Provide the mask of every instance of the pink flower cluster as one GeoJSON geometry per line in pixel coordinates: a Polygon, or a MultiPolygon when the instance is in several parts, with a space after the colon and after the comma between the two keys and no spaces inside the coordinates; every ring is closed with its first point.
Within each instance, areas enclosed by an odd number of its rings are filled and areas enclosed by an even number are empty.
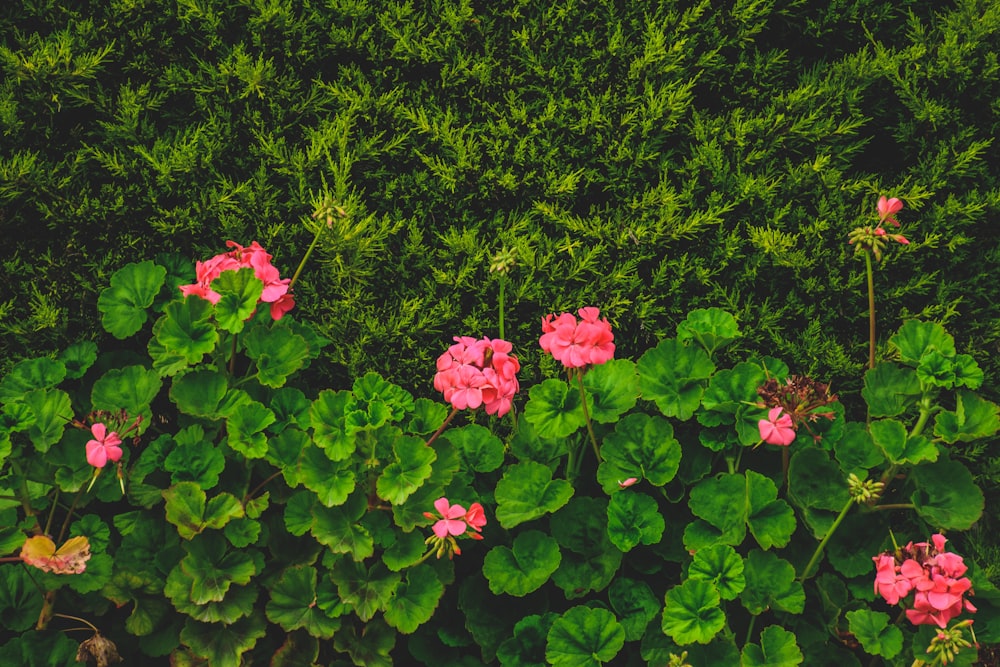
{"type": "Polygon", "coordinates": [[[933,624],[944,629],[950,620],[964,611],[975,612],[976,608],[963,596],[971,591],[971,581],[963,575],[967,570],[962,557],[944,550],[946,539],[943,535],[934,534],[931,543],[909,543],[896,554],[888,551],[872,558],[876,565],[874,591],[890,604],[897,604],[912,592],[913,596],[912,607],[906,609],[906,615],[914,625],[933,624]]]}
{"type": "Polygon", "coordinates": [[[580,368],[604,363],[613,358],[615,349],[613,332],[607,319],[598,319],[601,311],[595,307],[586,307],[578,309],[579,321],[570,313],[563,313],[559,315],[550,314],[542,319],[542,335],[539,341],[540,347],[567,368],[580,368]]]}
{"type": "Polygon", "coordinates": [[[446,497],[441,497],[433,503],[438,515],[428,512],[424,512],[424,516],[429,519],[437,519],[433,525],[432,530],[437,540],[433,537],[428,539],[428,543],[435,542],[438,546],[438,559],[444,553],[448,553],[450,558],[453,555],[460,555],[461,551],[453,537],[464,535],[469,527],[475,532],[467,533],[470,538],[478,540],[483,539],[481,532],[483,526],[487,523],[484,510],[481,504],[477,502],[472,504],[467,511],[463,506],[456,504],[450,504],[446,497]]]}
{"type": "Polygon", "coordinates": [[[247,248],[233,241],[227,241],[227,247],[233,248],[231,251],[217,255],[204,262],[196,262],[197,283],[179,286],[184,296],[195,295],[216,304],[222,296],[210,288],[212,283],[223,271],[236,270],[249,267],[253,269],[256,277],[265,284],[259,302],[270,304],[270,312],[273,319],[278,320],[294,306],[294,300],[289,290],[290,279],[281,279],[278,269],[271,264],[271,256],[255,241],[247,248]]]}
{"type": "Polygon", "coordinates": [[[456,337],[455,342],[436,362],[437,372],[434,379],[434,388],[443,393],[444,399],[457,409],[475,409],[484,405],[487,414],[502,416],[510,411],[513,397],[520,387],[515,374],[521,369],[516,357],[510,354],[512,347],[511,343],[500,339],[456,337]]]}

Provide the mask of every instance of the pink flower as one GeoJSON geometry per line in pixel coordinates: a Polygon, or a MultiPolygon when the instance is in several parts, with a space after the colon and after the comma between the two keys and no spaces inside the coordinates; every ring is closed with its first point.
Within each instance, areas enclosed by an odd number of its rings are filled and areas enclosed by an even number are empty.
{"type": "Polygon", "coordinates": [[[255,240],[248,248],[230,240],[225,244],[231,249],[229,252],[217,255],[204,262],[196,262],[196,283],[180,286],[180,291],[186,296],[194,295],[216,304],[222,296],[211,289],[211,283],[224,271],[252,268],[256,277],[263,283],[263,290],[258,302],[270,304],[270,312],[273,319],[278,320],[294,307],[294,300],[289,292],[290,279],[282,279],[277,268],[271,264],[271,256],[255,240]]]}
{"type": "Polygon", "coordinates": [[[102,423],[94,423],[91,428],[94,439],[89,440],[86,444],[86,456],[88,463],[96,468],[103,468],[109,461],[116,462],[122,458],[121,439],[116,432],[107,433],[107,427],[102,423]]]}
{"type": "MultiPolygon", "coordinates": [[[[434,502],[434,506],[441,518],[432,527],[434,534],[440,539],[444,539],[450,535],[455,536],[463,534],[468,526],[465,519],[466,515],[466,509],[459,504],[450,505],[446,497],[442,497],[434,502]]],[[[432,514],[425,511],[424,516],[428,518],[437,518],[432,514]]]]}
{"type": "Polygon", "coordinates": [[[894,217],[896,213],[903,209],[903,202],[896,198],[887,199],[885,196],[881,196],[877,202],[877,206],[880,222],[887,222],[899,228],[900,224],[894,217]]]}
{"type": "Polygon", "coordinates": [[[598,319],[601,311],[595,307],[586,307],[578,310],[579,322],[571,313],[563,313],[559,315],[550,314],[542,319],[542,335],[539,340],[540,347],[567,368],[580,368],[604,363],[613,358],[615,349],[613,332],[607,319],[598,319]]]}
{"type": "Polygon", "coordinates": [[[638,482],[638,478],[631,477],[624,480],[618,482],[618,486],[623,489],[630,487],[638,482]]]}
{"type": "Polygon", "coordinates": [[[761,437],[764,442],[771,444],[783,446],[788,446],[795,440],[796,432],[793,426],[793,421],[791,415],[787,414],[782,414],[784,409],[780,407],[776,407],[769,410],[767,419],[763,419],[759,420],[758,425],[761,437]]]}
{"type": "Polygon", "coordinates": [[[470,527],[476,532],[468,535],[474,539],[482,539],[481,532],[482,528],[487,522],[485,515],[484,509],[480,503],[477,502],[472,504],[466,513],[464,518],[469,527],[470,527]]]}
{"type": "Polygon", "coordinates": [[[510,354],[513,346],[505,340],[484,338],[479,340],[469,337],[454,337],[455,343],[436,360],[437,373],[434,378],[434,388],[442,392],[444,399],[457,409],[475,409],[482,406],[488,414],[504,415],[511,410],[513,397],[520,388],[516,375],[520,368],[517,358],[510,354]]]}

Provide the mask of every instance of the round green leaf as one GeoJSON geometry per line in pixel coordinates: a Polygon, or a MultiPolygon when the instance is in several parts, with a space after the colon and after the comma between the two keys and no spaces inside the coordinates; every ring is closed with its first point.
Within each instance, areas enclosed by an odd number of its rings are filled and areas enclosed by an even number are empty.
{"type": "Polygon", "coordinates": [[[495,489],[495,498],[498,504],[496,514],[498,522],[505,528],[509,529],[557,510],[567,503],[573,494],[573,486],[565,480],[553,480],[551,468],[538,463],[528,461],[508,467],[495,489]]]}
{"type": "Polygon", "coordinates": [[[383,614],[387,623],[405,634],[410,634],[432,617],[444,592],[444,586],[432,568],[426,564],[421,564],[407,571],[405,580],[399,583],[387,608],[383,614]]]}
{"type": "Polygon", "coordinates": [[[192,371],[174,379],[169,390],[169,396],[181,412],[200,417],[214,417],[221,401],[225,395],[228,387],[226,378],[220,371],[208,369],[201,369],[192,371]]]}
{"type": "Polygon", "coordinates": [[[197,296],[188,296],[182,301],[173,301],[165,307],[164,314],[154,327],[155,339],[166,355],[182,357],[188,364],[195,364],[201,361],[204,355],[213,351],[219,339],[219,334],[211,319],[213,312],[212,303],[197,296]]]}
{"type": "Polygon", "coordinates": [[[899,351],[901,359],[914,365],[918,364],[923,356],[931,351],[935,351],[948,358],[953,358],[956,353],[954,339],[940,324],[932,322],[923,322],[915,320],[907,320],[889,340],[890,345],[899,351]]]}
{"type": "Polygon", "coordinates": [[[547,634],[553,623],[560,616],[555,613],[547,613],[543,615],[529,615],[518,621],[514,627],[512,636],[503,641],[497,649],[497,655],[502,667],[545,667],[545,650],[547,634]]]}
{"type": "Polygon", "coordinates": [[[376,484],[376,491],[379,497],[395,505],[403,502],[429,478],[432,472],[432,464],[436,459],[436,451],[426,446],[423,440],[414,436],[403,436],[396,439],[391,446],[397,460],[385,467],[376,484]]]}
{"type": "Polygon", "coordinates": [[[909,437],[903,424],[895,419],[882,419],[870,423],[869,428],[873,442],[892,464],[909,464],[913,465],[927,461],[936,461],[939,453],[938,447],[926,438],[921,436],[909,437]]]}
{"type": "Polygon", "coordinates": [[[713,584],[719,592],[721,598],[725,600],[735,599],[743,590],[746,583],[744,575],[744,563],[742,559],[730,545],[715,545],[696,551],[688,572],[689,579],[707,581],[713,584]]]}
{"type": "MultiPolygon", "coordinates": [[[[549,379],[530,388],[524,415],[526,420],[533,425],[538,435],[543,438],[565,438],[586,424],[579,389],[557,379],[549,379]]],[[[592,404],[594,398],[587,393],[588,404],[592,404]]]]}
{"type": "Polygon", "coordinates": [[[47,358],[34,358],[18,362],[0,382],[0,402],[7,403],[21,400],[26,394],[35,390],[52,388],[61,383],[67,375],[67,369],[64,363],[47,358]]]}
{"type": "Polygon", "coordinates": [[[918,514],[934,528],[945,530],[967,530],[981,517],[984,507],[984,493],[975,483],[971,472],[960,462],[943,458],[935,462],[914,467],[911,473],[911,478],[916,488],[911,497],[918,514]]]}
{"type": "Polygon", "coordinates": [[[197,655],[206,659],[212,667],[239,667],[242,663],[242,655],[253,648],[258,640],[265,635],[267,624],[262,614],[257,611],[231,624],[213,623],[202,623],[189,618],[180,634],[181,641],[197,655]]]}
{"type": "Polygon", "coordinates": [[[902,414],[922,396],[920,382],[914,369],[901,367],[893,363],[883,362],[866,372],[864,376],[864,386],[861,393],[868,406],[870,417],[892,417],[902,414]]]}
{"type": "Polygon", "coordinates": [[[219,294],[220,298],[215,305],[215,317],[221,329],[234,334],[242,331],[246,322],[254,314],[264,287],[263,281],[256,277],[254,268],[245,267],[240,269],[223,271],[211,284],[211,289],[219,294]]]}
{"type": "Polygon", "coordinates": [[[805,594],[801,583],[797,581],[794,568],[790,563],[770,552],[753,550],[748,554],[745,564],[744,574],[746,581],[746,586],[740,596],[741,602],[753,615],[758,615],[769,609],[775,609],[797,614],[802,612],[805,602],[805,594]]]}
{"type": "Polygon", "coordinates": [[[608,597],[610,605],[616,614],[625,631],[627,641],[635,641],[642,638],[650,622],[660,611],[661,605],[656,596],[648,585],[644,582],[623,577],[617,577],[608,589],[608,597]]]}
{"type": "Polygon", "coordinates": [[[604,460],[598,470],[598,478],[606,492],[611,493],[618,489],[618,482],[631,477],[643,478],[655,486],[662,486],[673,479],[679,468],[681,456],[681,446],[675,438],[672,425],[664,418],[638,413],[634,413],[623,418],[616,426],[614,431],[606,436],[601,447],[601,453],[604,460]]]}
{"type": "Polygon", "coordinates": [[[91,401],[94,409],[115,412],[123,409],[130,419],[142,415],[143,419],[138,428],[137,433],[143,433],[150,423],[152,414],[150,405],[161,389],[162,381],[156,372],[138,365],[134,365],[119,369],[111,369],[95,382],[91,394],[91,401]]]}
{"type": "Polygon", "coordinates": [[[827,451],[814,447],[807,447],[799,450],[792,456],[788,472],[789,493],[800,507],[840,511],[850,498],[845,477],[836,462],[831,459],[827,451]]]}
{"type": "Polygon", "coordinates": [[[297,566],[285,569],[277,580],[269,587],[270,597],[265,610],[268,620],[281,626],[287,633],[299,628],[305,629],[311,636],[328,640],[340,626],[339,618],[330,617],[316,605],[316,589],[317,573],[314,567],[306,566],[297,566]]]}
{"type": "Polygon", "coordinates": [[[857,422],[850,422],[845,425],[844,436],[835,444],[834,451],[842,471],[846,473],[869,470],[885,462],[885,456],[875,447],[871,436],[864,424],[857,422]]]}
{"type": "Polygon", "coordinates": [[[713,307],[706,309],[696,309],[691,311],[684,320],[677,325],[677,340],[685,343],[690,340],[697,342],[710,356],[716,351],[726,346],[735,340],[741,335],[735,318],[729,313],[721,309],[713,307]]]}
{"type": "Polygon", "coordinates": [[[539,531],[531,530],[518,534],[511,548],[502,545],[492,548],[486,555],[483,566],[483,573],[489,582],[490,590],[496,594],[505,593],[519,597],[523,597],[541,587],[558,567],[562,558],[556,540],[539,531]]]}
{"type": "Polygon", "coordinates": [[[752,470],[746,472],[747,490],[747,497],[749,508],[747,523],[750,531],[761,547],[766,550],[774,546],[783,547],[788,544],[796,527],[796,521],[793,509],[785,500],[777,498],[778,488],[771,479],[752,470]]]}
{"type": "Polygon", "coordinates": [[[662,624],[662,630],[681,646],[697,642],[703,644],[708,643],[725,625],[725,614],[720,607],[721,601],[720,594],[713,584],[705,580],[688,579],[681,584],[673,587],[666,593],[662,624]]]}
{"type": "Polygon", "coordinates": [[[257,369],[256,377],[261,384],[274,388],[282,387],[290,375],[302,368],[310,357],[308,344],[304,338],[294,333],[286,327],[275,324],[270,328],[256,327],[250,330],[244,339],[247,355],[256,363],[257,369]]]}
{"type": "Polygon", "coordinates": [[[626,552],[641,543],[651,545],[659,542],[665,528],[665,521],[656,501],[648,495],[637,492],[615,493],[611,498],[608,507],[608,523],[607,530],[610,541],[620,550],[626,552]]]}
{"type": "Polygon", "coordinates": [[[545,656],[549,663],[557,667],[585,667],[598,666],[615,658],[624,646],[625,632],[612,613],[606,609],[577,606],[569,610],[554,622],[548,632],[545,656]]]}
{"type": "Polygon", "coordinates": [[[23,397],[23,402],[32,412],[34,419],[28,429],[28,435],[38,452],[43,453],[47,452],[51,446],[59,442],[62,438],[67,426],[73,420],[74,415],[69,395],[64,391],[57,389],[38,389],[30,392],[23,397]]]}
{"type": "Polygon", "coordinates": [[[98,308],[102,314],[102,324],[106,330],[118,339],[124,339],[139,331],[147,319],[146,309],[150,307],[163,284],[166,274],[166,269],[149,260],[139,263],[130,263],[115,272],[111,277],[110,286],[102,291],[98,299],[98,308]]]}
{"type": "Polygon", "coordinates": [[[1000,430],[1000,407],[970,391],[958,390],[955,397],[956,411],[941,411],[935,417],[934,434],[950,444],[961,441],[968,442],[992,436],[1000,430]]]}
{"type": "Polygon", "coordinates": [[[499,467],[504,461],[504,447],[502,441],[483,426],[473,424],[456,429],[445,431],[442,436],[457,447],[462,452],[464,460],[475,472],[491,472],[499,467]]]}
{"type": "Polygon", "coordinates": [[[761,645],[747,643],[742,652],[741,667],[796,667],[803,662],[804,657],[795,640],[795,635],[781,627],[775,625],[766,627],[761,633],[761,645]]]}
{"type": "Polygon", "coordinates": [[[890,660],[900,653],[903,647],[903,636],[901,630],[895,625],[890,625],[891,619],[888,614],[864,609],[846,612],[845,617],[849,623],[849,630],[859,641],[866,652],[872,655],[880,655],[890,660]]]}
{"type": "Polygon", "coordinates": [[[702,347],[687,346],[675,339],[665,339],[654,348],[643,354],[637,365],[640,378],[640,390],[643,398],[654,401],[665,416],[686,420],[691,417],[700,404],[705,384],[716,368],[702,347]]]}
{"type": "Polygon", "coordinates": [[[593,404],[590,415],[593,421],[600,423],[613,423],[623,414],[634,407],[639,395],[638,377],[634,363],[626,359],[615,359],[591,368],[584,377],[584,385],[589,394],[593,396],[593,404]]]}

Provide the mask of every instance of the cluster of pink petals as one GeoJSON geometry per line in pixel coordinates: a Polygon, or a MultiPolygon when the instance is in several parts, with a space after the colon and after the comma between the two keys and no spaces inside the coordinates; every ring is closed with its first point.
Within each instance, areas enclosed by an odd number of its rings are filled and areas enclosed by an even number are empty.
{"type": "Polygon", "coordinates": [[[539,341],[540,347],[567,368],[580,368],[604,363],[613,358],[615,349],[613,332],[607,319],[598,319],[601,311],[595,307],[586,307],[578,310],[579,320],[570,313],[563,313],[559,315],[550,314],[542,319],[542,335],[539,341]]]}
{"type": "Polygon", "coordinates": [[[469,537],[479,540],[483,539],[480,533],[482,528],[486,523],[485,510],[479,502],[473,503],[467,511],[463,506],[456,504],[450,504],[446,497],[442,497],[434,502],[434,506],[437,511],[437,516],[429,512],[425,512],[424,516],[429,519],[436,519],[441,516],[432,527],[434,534],[440,539],[445,539],[449,536],[459,536],[466,533],[467,528],[472,528],[475,533],[470,533],[469,537]]]}
{"type": "Polygon", "coordinates": [[[118,462],[121,458],[123,453],[120,446],[122,441],[118,433],[113,431],[109,433],[105,424],[99,422],[93,424],[91,428],[93,438],[86,443],[86,457],[89,464],[96,468],[103,468],[109,462],[118,462]]]}
{"type": "Polygon", "coordinates": [[[944,629],[950,620],[964,611],[975,612],[976,608],[963,596],[971,589],[971,581],[963,576],[967,570],[962,557],[944,550],[946,539],[943,535],[935,534],[932,538],[932,543],[909,543],[901,551],[901,556],[888,552],[872,557],[876,565],[875,592],[891,604],[896,604],[913,592],[912,606],[906,609],[906,615],[914,625],[933,624],[944,629]]]}
{"type": "Polygon", "coordinates": [[[277,320],[294,307],[294,300],[289,290],[290,279],[282,279],[277,268],[271,264],[271,256],[255,241],[247,248],[233,241],[227,241],[226,245],[233,249],[228,252],[217,255],[204,262],[196,262],[196,283],[179,287],[184,296],[195,295],[216,304],[222,296],[210,288],[212,283],[223,271],[253,268],[256,277],[265,284],[259,302],[270,304],[270,312],[273,319],[277,320]]]}
{"type": "Polygon", "coordinates": [[[908,245],[910,241],[900,234],[890,234],[881,226],[886,222],[898,228],[900,224],[894,215],[903,208],[903,204],[899,199],[895,198],[888,199],[882,195],[877,202],[877,209],[879,217],[879,225],[875,228],[874,232],[877,236],[886,237],[904,245],[908,245]]]}
{"type": "Polygon", "coordinates": [[[763,441],[773,445],[788,446],[796,439],[796,433],[791,415],[784,413],[783,407],[775,407],[769,410],[767,419],[759,420],[758,424],[760,435],[763,441]]]}
{"type": "Polygon", "coordinates": [[[511,410],[513,398],[520,386],[515,374],[521,369],[516,357],[510,354],[512,347],[511,343],[500,339],[462,337],[453,337],[456,342],[436,360],[437,372],[434,379],[434,388],[443,393],[444,399],[457,409],[475,409],[483,405],[487,414],[502,416],[511,410]]]}

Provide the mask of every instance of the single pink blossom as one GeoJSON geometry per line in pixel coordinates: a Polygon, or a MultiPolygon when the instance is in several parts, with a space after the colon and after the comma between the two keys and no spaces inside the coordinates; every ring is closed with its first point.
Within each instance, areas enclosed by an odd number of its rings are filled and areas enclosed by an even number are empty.
{"type": "MultiPolygon", "coordinates": [[[[434,534],[440,539],[445,539],[450,535],[455,536],[462,535],[466,530],[468,526],[465,519],[467,510],[459,504],[450,505],[446,497],[442,497],[434,502],[434,506],[441,518],[432,527],[434,534]]],[[[425,511],[424,516],[432,519],[437,518],[432,514],[425,511]]]]}
{"type": "Polygon", "coordinates": [[[881,196],[877,202],[877,206],[880,222],[887,222],[899,228],[900,224],[894,217],[896,213],[903,209],[903,202],[896,198],[887,199],[885,196],[881,196]]]}
{"type": "Polygon", "coordinates": [[[788,446],[795,440],[796,434],[791,415],[783,413],[783,407],[770,408],[768,418],[759,420],[758,424],[760,435],[763,441],[773,445],[788,446]]]}
{"type": "Polygon", "coordinates": [[[466,513],[464,518],[466,522],[475,532],[468,535],[474,539],[482,539],[481,532],[483,527],[487,522],[484,509],[480,503],[476,502],[471,505],[466,513]]]}
{"type": "Polygon", "coordinates": [[[109,461],[116,462],[120,460],[123,453],[121,447],[122,440],[116,432],[108,432],[105,423],[94,423],[91,428],[93,438],[86,443],[86,456],[88,463],[96,468],[103,468],[109,461]]]}

